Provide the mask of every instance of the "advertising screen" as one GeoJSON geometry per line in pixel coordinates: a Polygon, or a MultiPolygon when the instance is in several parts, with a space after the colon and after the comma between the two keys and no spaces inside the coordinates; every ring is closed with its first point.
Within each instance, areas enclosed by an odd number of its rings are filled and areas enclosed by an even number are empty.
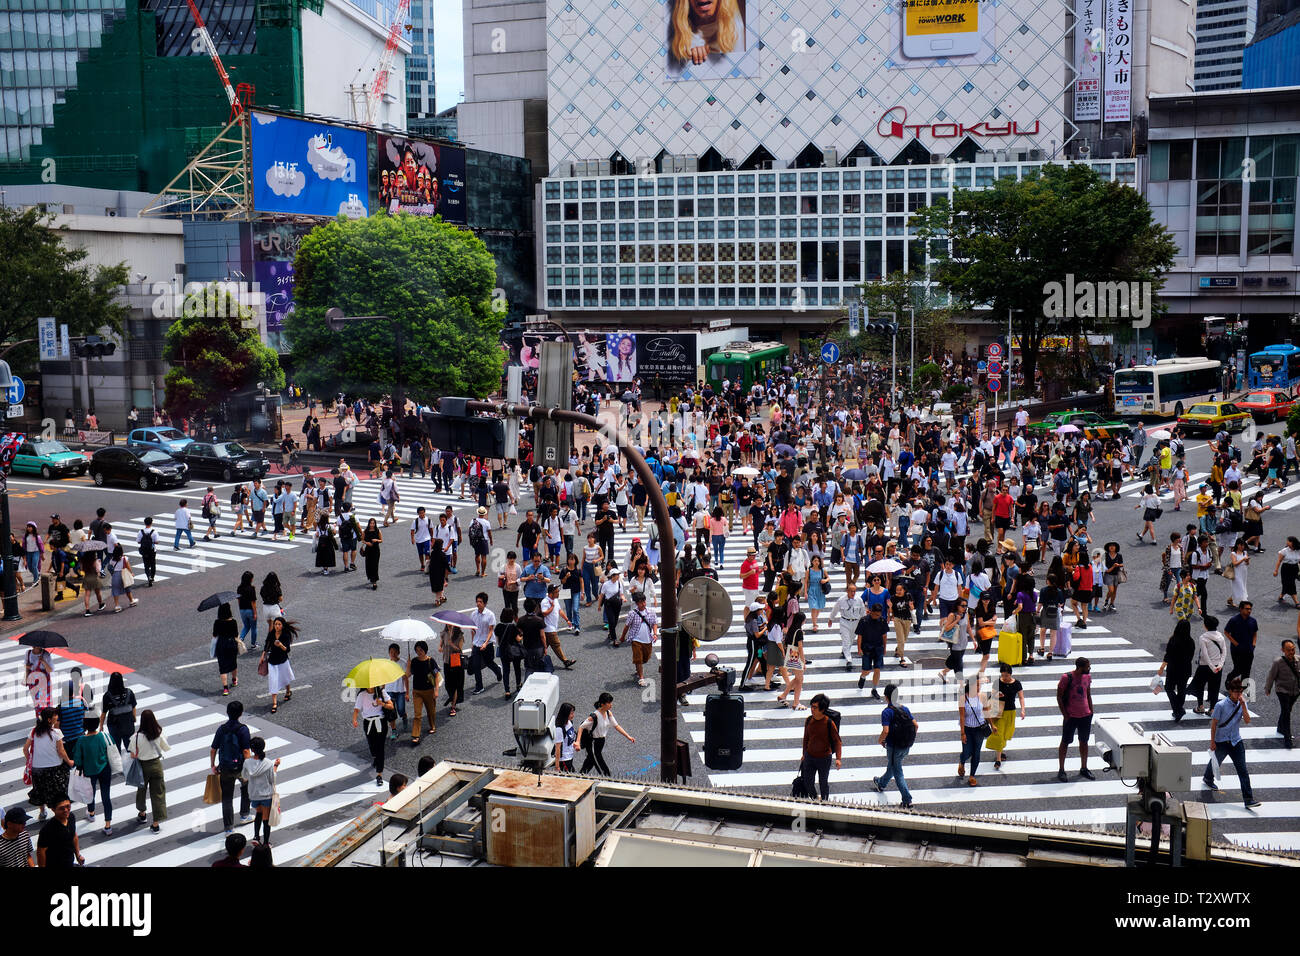
{"type": "Polygon", "coordinates": [[[377,175],[380,201],[390,213],[405,212],[417,215],[441,215],[445,221],[463,225],[467,222],[466,187],[466,155],[464,149],[440,145],[409,138],[380,135],[378,139],[377,175]]]}
{"type": "Polygon", "coordinates": [[[669,0],[665,5],[667,24],[667,80],[672,81],[757,77],[759,68],[759,50],[757,20],[760,12],[756,0],[669,0]]]}
{"type": "MultiPolygon", "coordinates": [[[[570,333],[569,339],[574,349],[574,369],[581,381],[611,385],[625,385],[638,378],[644,386],[652,386],[657,377],[662,384],[679,384],[696,381],[697,342],[695,333],[603,332],[583,331],[570,333]]],[[[554,333],[525,332],[518,359],[526,367],[537,368],[541,341],[562,338],[554,333]]]]}
{"type": "Polygon", "coordinates": [[[653,386],[657,379],[663,383],[678,384],[695,382],[697,371],[697,343],[695,333],[682,333],[664,334],[642,333],[636,337],[636,374],[644,384],[653,386]]]}
{"type": "Polygon", "coordinates": [[[354,219],[367,215],[367,163],[366,134],[362,131],[316,122],[253,111],[251,130],[251,157],[254,207],[258,212],[333,217],[342,214],[354,219]]]}
{"type": "Polygon", "coordinates": [[[292,262],[282,261],[255,261],[254,266],[254,273],[259,289],[265,296],[266,327],[268,332],[278,332],[282,330],[284,321],[294,309],[294,275],[292,262]]]}

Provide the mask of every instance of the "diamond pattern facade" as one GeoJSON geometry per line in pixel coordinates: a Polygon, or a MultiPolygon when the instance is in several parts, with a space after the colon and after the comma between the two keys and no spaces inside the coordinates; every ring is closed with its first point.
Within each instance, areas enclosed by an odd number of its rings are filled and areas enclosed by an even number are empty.
{"type": "Polygon", "coordinates": [[[963,138],[933,135],[932,123],[1018,123],[1018,135],[972,137],[983,148],[1058,148],[1074,135],[1061,95],[1074,75],[1065,55],[1072,18],[1064,0],[988,0],[995,27],[979,54],[929,61],[907,60],[898,54],[904,12],[898,2],[881,0],[748,0],[747,16],[756,17],[760,45],[757,76],[669,80],[667,65],[667,0],[548,0],[548,66],[549,144],[553,174],[570,162],[609,158],[617,152],[630,161],[661,154],[700,155],[711,147],[740,163],[761,145],[783,166],[810,144],[846,155],[861,140],[889,161],[915,136],[929,151],[947,153],[963,138]],[[889,119],[926,127],[891,136],[889,119]],[[896,106],[906,110],[907,119],[884,114],[896,106]]]}

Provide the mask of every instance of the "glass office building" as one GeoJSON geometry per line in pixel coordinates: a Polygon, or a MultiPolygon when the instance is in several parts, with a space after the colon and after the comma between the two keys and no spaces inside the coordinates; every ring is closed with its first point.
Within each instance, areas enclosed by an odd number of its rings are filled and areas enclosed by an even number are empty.
{"type": "MultiPolygon", "coordinates": [[[[878,166],[590,177],[550,178],[543,180],[543,302],[546,309],[593,311],[724,310],[790,316],[804,310],[836,309],[859,295],[859,285],[893,272],[925,269],[925,252],[910,226],[910,216],[956,188],[985,188],[1000,178],[1022,178],[1037,173],[1042,161],[895,166],[878,166]]],[[[1138,185],[1137,159],[1088,161],[1103,178],[1138,185]]]]}

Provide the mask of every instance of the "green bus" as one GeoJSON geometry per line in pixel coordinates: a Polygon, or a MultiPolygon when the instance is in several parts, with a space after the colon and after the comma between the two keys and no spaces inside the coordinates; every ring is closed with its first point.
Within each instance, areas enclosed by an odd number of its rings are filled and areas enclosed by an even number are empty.
{"type": "Polygon", "coordinates": [[[784,365],[788,364],[789,347],[778,342],[733,342],[706,357],[707,378],[710,384],[719,389],[724,379],[747,390],[757,381],[769,374],[779,373],[784,365]]]}

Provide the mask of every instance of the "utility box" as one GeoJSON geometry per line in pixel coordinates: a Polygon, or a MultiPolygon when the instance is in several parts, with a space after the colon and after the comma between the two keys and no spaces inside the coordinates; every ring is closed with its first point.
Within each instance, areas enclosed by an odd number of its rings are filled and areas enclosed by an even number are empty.
{"type": "Polygon", "coordinates": [[[43,611],[53,610],[56,600],[62,597],[61,592],[56,598],[55,589],[55,577],[50,571],[40,573],[40,588],[41,606],[43,611]]]}
{"type": "Polygon", "coordinates": [[[521,771],[505,771],[485,787],[484,829],[487,861],[494,865],[517,867],[572,867],[584,863],[593,852],[596,830],[594,782],[583,778],[535,774],[521,771]]]}

